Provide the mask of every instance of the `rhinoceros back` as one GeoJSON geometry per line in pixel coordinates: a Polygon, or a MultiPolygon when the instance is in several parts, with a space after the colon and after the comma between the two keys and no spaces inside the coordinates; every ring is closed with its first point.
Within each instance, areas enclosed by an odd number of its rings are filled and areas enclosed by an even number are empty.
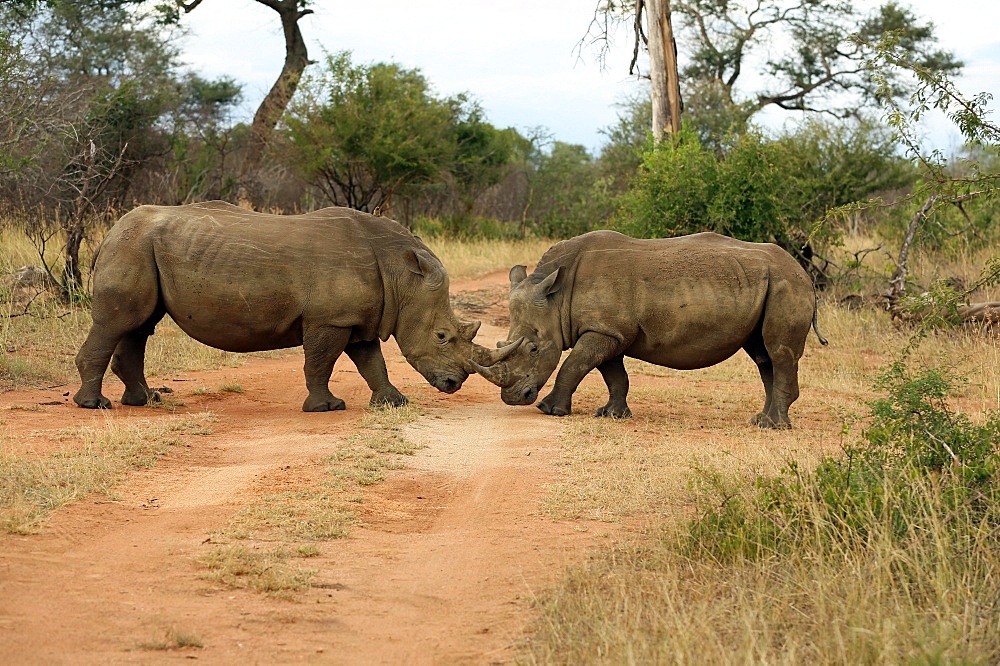
{"type": "Polygon", "coordinates": [[[736,353],[762,322],[769,297],[776,308],[779,300],[797,302],[789,310],[796,317],[813,315],[812,282],[791,256],[775,245],[745,242],[708,232],[669,239],[635,239],[610,231],[596,231],[556,244],[543,256],[531,278],[535,283],[559,267],[566,281],[561,306],[563,336],[572,345],[589,330],[616,338],[628,344],[627,355],[680,370],[711,366],[736,353]]]}
{"type": "Polygon", "coordinates": [[[382,241],[378,251],[390,254],[416,241],[396,223],[342,208],[325,209],[304,215],[286,216],[255,213],[221,202],[183,206],[142,206],[123,217],[107,236],[98,257],[95,276],[95,302],[105,283],[120,291],[122,278],[139,290],[155,282],[162,306],[185,332],[205,344],[230,351],[253,351],[301,345],[303,322],[311,319],[355,330],[357,339],[372,339],[378,329],[384,302],[382,276],[373,243],[382,241]]]}

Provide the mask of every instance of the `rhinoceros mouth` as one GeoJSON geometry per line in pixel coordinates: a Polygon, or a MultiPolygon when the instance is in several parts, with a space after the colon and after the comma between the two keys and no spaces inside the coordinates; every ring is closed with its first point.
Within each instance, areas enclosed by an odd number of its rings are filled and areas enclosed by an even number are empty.
{"type": "Polygon", "coordinates": [[[501,392],[501,397],[505,404],[516,406],[531,405],[537,400],[539,393],[539,389],[533,386],[529,386],[512,390],[509,387],[501,392]]]}
{"type": "Polygon", "coordinates": [[[435,388],[444,393],[449,394],[457,392],[462,386],[465,378],[461,379],[452,376],[446,377],[436,377],[430,382],[435,388]]]}

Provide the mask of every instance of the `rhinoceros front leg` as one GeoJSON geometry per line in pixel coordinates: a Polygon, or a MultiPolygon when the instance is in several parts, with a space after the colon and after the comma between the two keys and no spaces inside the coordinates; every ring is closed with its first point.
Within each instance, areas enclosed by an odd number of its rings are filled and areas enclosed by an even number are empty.
{"type": "Polygon", "coordinates": [[[346,352],[356,366],[372,392],[370,406],[384,406],[399,407],[408,403],[407,398],[394,386],[390,383],[384,358],[379,340],[357,342],[347,345],[346,352]]]}
{"type": "Polygon", "coordinates": [[[627,396],[629,389],[629,380],[624,365],[624,356],[619,356],[601,364],[596,368],[600,371],[609,391],[609,400],[607,404],[597,410],[594,415],[598,417],[627,418],[631,416],[631,412],[627,404],[627,396]]]}
{"type": "Polygon", "coordinates": [[[621,355],[620,342],[612,337],[593,332],[586,332],[577,342],[559,370],[552,391],[536,405],[543,413],[558,416],[569,415],[572,410],[572,395],[587,374],[610,359],[621,355]]]}
{"type": "Polygon", "coordinates": [[[329,382],[335,362],[344,351],[350,337],[350,329],[330,327],[308,327],[303,332],[303,346],[305,359],[304,372],[309,395],[304,402],[302,409],[306,412],[320,412],[342,410],[346,408],[345,402],[331,393],[329,389],[329,382]]]}

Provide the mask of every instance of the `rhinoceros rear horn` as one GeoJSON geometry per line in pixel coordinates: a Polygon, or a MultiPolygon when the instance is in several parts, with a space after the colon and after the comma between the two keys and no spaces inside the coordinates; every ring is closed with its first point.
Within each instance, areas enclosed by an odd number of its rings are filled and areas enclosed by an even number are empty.
{"type": "Polygon", "coordinates": [[[459,325],[459,332],[462,338],[470,342],[474,339],[481,325],[481,321],[476,321],[474,322],[461,322],[459,325]]]}

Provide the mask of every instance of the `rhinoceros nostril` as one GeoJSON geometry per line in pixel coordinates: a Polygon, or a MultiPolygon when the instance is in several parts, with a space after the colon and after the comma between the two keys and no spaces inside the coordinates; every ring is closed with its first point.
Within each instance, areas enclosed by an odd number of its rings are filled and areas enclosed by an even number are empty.
{"type": "Polygon", "coordinates": [[[522,392],[522,396],[524,400],[525,404],[530,404],[534,402],[537,397],[538,391],[533,387],[529,387],[522,392]]]}

